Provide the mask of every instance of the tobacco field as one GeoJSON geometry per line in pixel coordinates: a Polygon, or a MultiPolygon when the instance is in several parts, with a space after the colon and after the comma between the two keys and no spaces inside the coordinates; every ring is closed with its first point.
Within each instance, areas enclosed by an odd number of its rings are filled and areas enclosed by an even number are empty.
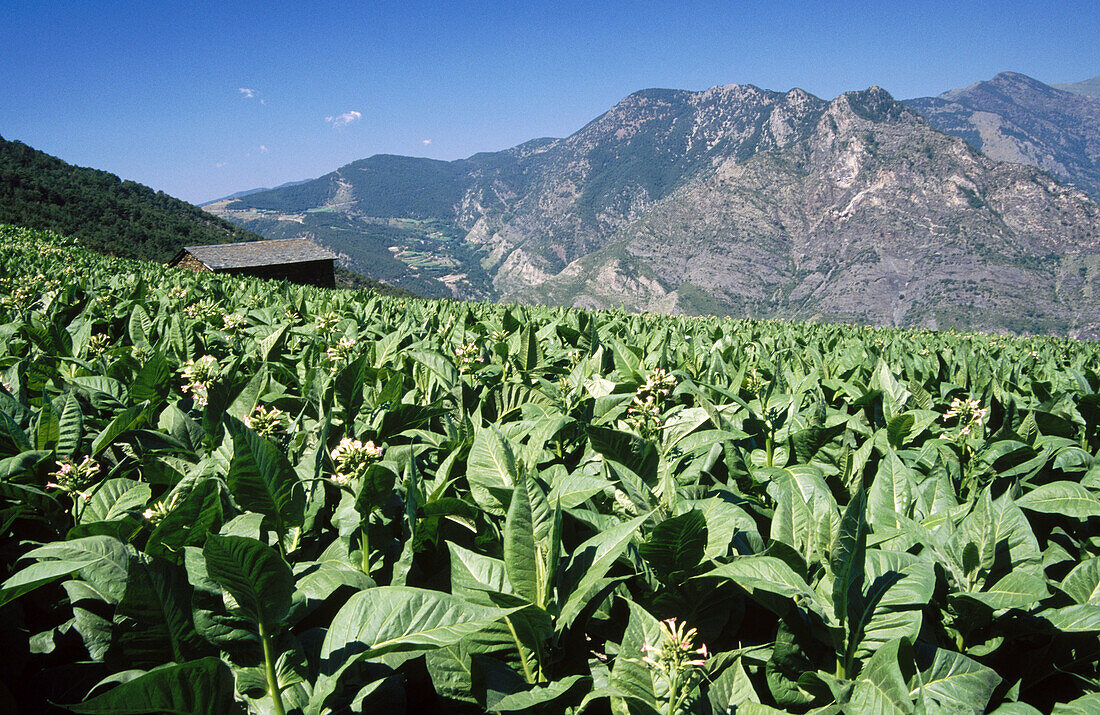
{"type": "Polygon", "coordinates": [[[1017,337],[401,299],[209,275],[95,255],[53,234],[0,226],[0,711],[97,713],[521,712],[526,713],[1100,713],[1100,344],[1045,337],[1017,337]]]}

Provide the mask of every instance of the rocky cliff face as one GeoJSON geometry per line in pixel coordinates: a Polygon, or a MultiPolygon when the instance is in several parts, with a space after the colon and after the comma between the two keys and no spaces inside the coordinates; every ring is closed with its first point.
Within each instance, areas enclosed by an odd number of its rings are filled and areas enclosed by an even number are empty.
{"type": "Polygon", "coordinates": [[[448,162],[373,156],[308,185],[251,196],[222,208],[229,218],[279,211],[283,227],[297,214],[308,223],[330,213],[341,218],[341,251],[352,252],[356,225],[386,223],[407,233],[371,234],[372,246],[406,262],[422,281],[439,271],[438,279],[456,297],[491,297],[593,307],[623,304],[634,309],[1022,331],[1045,331],[1100,337],[1100,208],[1085,194],[1030,166],[1000,162],[935,129],[915,111],[877,87],[824,101],[798,89],[781,93],[734,84],[699,92],[648,89],[630,96],[568,138],[536,140],[507,151],[448,162]],[[424,255],[451,262],[433,269],[424,255]]]}
{"type": "Polygon", "coordinates": [[[606,250],[586,257],[543,284],[516,292],[510,298],[585,305],[624,303],[636,309],[732,312],[763,317],[843,320],[890,325],[965,326],[1001,330],[1068,330],[1080,335],[1096,335],[1100,293],[1100,210],[1086,195],[1028,167],[994,162],[961,142],[932,130],[918,115],[876,87],[864,92],[846,94],[829,104],[804,138],[741,161],[731,155],[717,162],[614,236],[606,250]],[[608,296],[616,274],[652,275],[651,284],[608,296]]]}
{"type": "Polygon", "coordinates": [[[909,100],[905,102],[925,116],[936,129],[961,137],[994,160],[1034,165],[1090,193],[1094,199],[1100,199],[1100,102],[1083,95],[1057,89],[1021,74],[1007,72],[965,88],[948,91],[938,97],[909,100]]]}

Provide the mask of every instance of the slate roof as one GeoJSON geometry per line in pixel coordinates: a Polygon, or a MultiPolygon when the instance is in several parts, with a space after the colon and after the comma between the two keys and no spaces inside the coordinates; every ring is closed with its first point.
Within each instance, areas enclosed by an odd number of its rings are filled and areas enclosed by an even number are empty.
{"type": "Polygon", "coordinates": [[[170,264],[175,265],[182,257],[184,252],[189,253],[212,270],[221,270],[272,265],[280,265],[322,260],[337,259],[336,255],[324,248],[304,239],[281,239],[213,245],[206,245],[185,247],[170,264]]]}

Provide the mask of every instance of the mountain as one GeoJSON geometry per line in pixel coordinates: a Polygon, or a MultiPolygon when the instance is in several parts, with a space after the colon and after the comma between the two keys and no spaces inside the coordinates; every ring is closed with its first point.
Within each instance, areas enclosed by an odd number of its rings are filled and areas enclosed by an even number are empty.
{"type": "MultiPolygon", "coordinates": [[[[275,190],[268,187],[261,187],[241,191],[233,193],[227,196],[197,204],[200,208],[209,205],[246,197],[257,193],[275,190]]],[[[286,182],[274,188],[277,189],[295,186],[312,180],[310,178],[305,180],[286,182]]]]}
{"type": "Polygon", "coordinates": [[[309,235],[350,257],[353,265],[376,266],[397,284],[428,286],[434,294],[597,307],[623,305],[638,310],[852,321],[861,323],[1100,335],[1100,208],[1085,194],[1030,166],[998,162],[935,129],[915,111],[876,87],[826,101],[797,89],[782,94],[742,84],[696,92],[658,89],[636,92],[566,139],[539,139],[511,149],[452,162],[389,156],[369,157],[306,184],[223,203],[209,210],[266,235],[309,235]]]}
{"type": "Polygon", "coordinates": [[[1052,87],[1021,74],[1007,72],[965,88],[952,90],[938,96],[915,99],[905,102],[928,119],[934,128],[964,138],[973,146],[994,159],[1036,166],[1090,193],[1094,199],[1100,199],[1100,103],[1084,96],[1052,87]]]}
{"type": "Polygon", "coordinates": [[[1065,91],[1096,99],[1100,99],[1100,75],[1083,81],[1072,83],[1063,83],[1051,84],[1052,87],[1065,91]]]}
{"type": "MultiPolygon", "coordinates": [[[[122,257],[166,262],[185,246],[260,240],[261,236],[208,213],[200,208],[132,181],[125,181],[108,172],[75,166],[17,141],[8,141],[0,137],[0,223],[56,232],[76,239],[82,244],[99,252],[122,257]]],[[[381,293],[408,296],[413,293],[383,284],[337,266],[337,283],[340,287],[369,288],[381,293]]]]}

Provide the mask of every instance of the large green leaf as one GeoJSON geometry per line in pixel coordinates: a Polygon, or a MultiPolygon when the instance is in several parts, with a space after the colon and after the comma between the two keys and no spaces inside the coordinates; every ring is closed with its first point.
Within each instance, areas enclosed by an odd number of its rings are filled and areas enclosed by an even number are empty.
{"type": "Polygon", "coordinates": [[[229,667],[218,658],[209,657],[178,664],[166,665],[118,685],[109,691],[81,703],[65,706],[73,712],[92,715],[137,715],[149,713],[180,715],[219,715],[244,711],[234,700],[234,679],[229,667]]]}
{"type": "Polygon", "coordinates": [[[518,608],[499,608],[471,603],[450,594],[402,586],[388,586],[368,589],[352,595],[335,616],[327,630],[321,650],[321,675],[316,684],[307,713],[319,713],[332,706],[341,676],[363,660],[383,657],[392,653],[412,654],[458,644],[515,612],[518,608]]]}
{"type": "Polygon", "coordinates": [[[203,655],[205,650],[209,650],[196,631],[192,620],[191,591],[182,568],[165,561],[141,555],[131,561],[124,593],[116,608],[114,619],[115,625],[111,646],[107,654],[109,660],[127,667],[150,668],[169,661],[181,662],[203,655]]]}
{"type": "Polygon", "coordinates": [[[263,632],[273,633],[281,626],[289,611],[294,588],[292,571],[274,549],[259,541],[245,536],[221,536],[212,534],[207,537],[203,552],[207,575],[233,597],[237,610],[245,617],[258,624],[263,632]]]}
{"type": "Polygon", "coordinates": [[[130,546],[110,536],[89,536],[78,539],[50,543],[29,551],[23,558],[39,561],[16,573],[4,583],[0,593],[0,606],[39,587],[76,572],[86,581],[109,603],[116,603],[124,594],[131,560],[136,556],[136,551],[130,546]]]}
{"type": "Polygon", "coordinates": [[[977,601],[994,610],[1015,608],[1027,610],[1036,607],[1040,601],[1050,596],[1045,579],[1023,571],[1015,571],[1009,573],[988,588],[980,592],[960,593],[958,597],[977,601]]]}
{"type": "Polygon", "coordinates": [[[541,573],[547,568],[536,548],[536,539],[531,497],[529,491],[530,479],[521,471],[516,479],[505,523],[503,549],[504,563],[508,578],[514,592],[531,603],[543,606],[541,573]]]}
{"type": "Polygon", "coordinates": [[[850,706],[852,712],[867,713],[902,714],[911,712],[912,708],[909,690],[899,664],[899,649],[903,641],[898,639],[884,645],[876,651],[864,667],[857,680],[851,697],[850,706]]]}
{"type": "Polygon", "coordinates": [[[558,628],[566,627],[576,618],[587,604],[597,586],[635,537],[638,529],[650,516],[646,514],[600,533],[581,544],[572,554],[565,571],[565,579],[572,587],[559,615],[558,628]]]}
{"type": "Polygon", "coordinates": [[[1060,514],[1081,519],[1100,516],[1100,501],[1078,483],[1065,481],[1057,481],[1040,486],[1023,495],[1016,500],[1017,505],[1028,510],[1054,514],[1060,514]]]}
{"type": "Polygon", "coordinates": [[[303,487],[295,471],[284,453],[269,441],[260,436],[233,417],[226,417],[226,424],[233,439],[233,455],[226,480],[232,494],[241,507],[264,515],[281,538],[286,535],[288,529],[303,524],[305,505],[305,495],[303,487]]]}
{"type": "Polygon", "coordinates": [[[101,483],[85,506],[80,515],[80,523],[87,524],[99,521],[108,521],[121,518],[130,512],[143,507],[151,497],[151,489],[148,484],[124,478],[112,478],[101,483]]]}
{"type": "Polygon", "coordinates": [[[692,510],[680,515],[664,520],[651,531],[645,542],[640,545],[639,552],[664,582],[678,584],[690,576],[703,559],[708,537],[707,521],[702,511],[692,510]]]}
{"type": "MultiPolygon", "coordinates": [[[[554,702],[561,699],[575,689],[586,684],[592,679],[588,676],[582,675],[574,675],[546,683],[541,683],[528,690],[504,696],[489,708],[490,712],[528,712],[537,707],[545,707],[554,702]]],[[[554,707],[564,707],[565,703],[559,703],[554,707]]]]}
{"type": "Polygon", "coordinates": [[[834,610],[838,618],[850,624],[858,620],[863,608],[863,587],[865,576],[866,546],[868,528],[865,516],[866,504],[866,493],[861,490],[846,508],[836,540],[833,545],[830,566],[833,577],[832,595],[834,610]]]}
{"type": "MultiPolygon", "coordinates": [[[[781,560],[771,556],[753,555],[739,557],[704,574],[700,577],[728,579],[769,608],[776,609],[774,600],[761,597],[767,594],[773,594],[791,600],[796,600],[805,606],[813,606],[817,599],[809,585],[791,567],[781,560]]],[[[787,610],[785,606],[779,609],[782,616],[787,610]]]]}
{"type": "Polygon", "coordinates": [[[513,450],[505,438],[494,425],[487,428],[477,430],[467,462],[467,478],[473,498],[482,509],[499,516],[504,516],[506,510],[502,495],[510,490],[516,477],[516,465],[513,450]]]}
{"type": "Polygon", "coordinates": [[[1100,557],[1095,557],[1080,563],[1070,571],[1060,584],[1060,588],[1079,604],[1091,604],[1100,606],[1100,557]]]}
{"type": "Polygon", "coordinates": [[[993,670],[959,653],[941,648],[937,650],[932,665],[920,675],[919,684],[914,680],[910,694],[919,702],[923,703],[927,712],[968,712],[978,714],[985,712],[989,700],[1001,679],[993,670]]]}

